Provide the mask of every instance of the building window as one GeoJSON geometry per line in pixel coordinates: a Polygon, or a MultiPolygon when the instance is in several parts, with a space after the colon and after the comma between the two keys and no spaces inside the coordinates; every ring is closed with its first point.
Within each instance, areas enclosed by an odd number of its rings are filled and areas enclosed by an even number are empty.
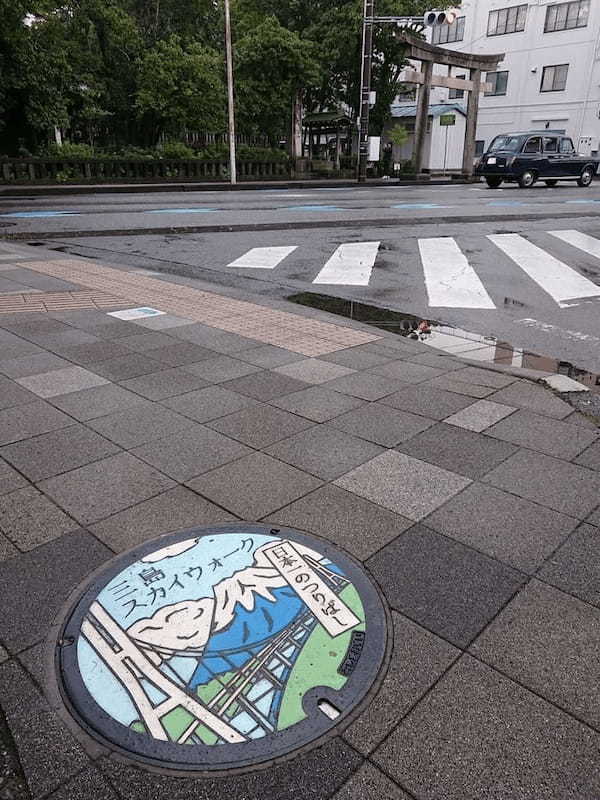
{"type": "Polygon", "coordinates": [[[485,92],[485,96],[501,96],[507,94],[508,71],[499,71],[497,72],[488,72],[486,76],[486,82],[491,85],[491,89],[485,92]]]}
{"type": "Polygon", "coordinates": [[[588,25],[590,6],[590,0],[577,0],[574,2],[566,2],[548,6],[546,16],[544,32],[552,32],[585,27],[588,25]]]}
{"type": "MultiPolygon", "coordinates": [[[[463,99],[465,94],[465,90],[453,89],[449,89],[449,99],[454,100],[459,99],[463,99]]],[[[462,80],[466,80],[466,75],[458,75],[457,78],[462,80]]]]}
{"type": "Polygon", "coordinates": [[[451,25],[444,24],[434,27],[432,34],[432,42],[434,45],[439,44],[444,44],[458,42],[464,40],[465,22],[465,16],[457,18],[451,25]]]}
{"type": "Polygon", "coordinates": [[[527,14],[527,4],[491,11],[489,14],[487,36],[495,36],[524,31],[525,29],[527,14]]]}
{"type": "Polygon", "coordinates": [[[478,155],[482,155],[485,151],[485,140],[477,140],[476,143],[476,147],[475,154],[478,155]]]}
{"type": "Polygon", "coordinates": [[[562,65],[544,66],[541,83],[540,92],[553,92],[564,91],[566,88],[569,65],[565,64],[562,65]]]}

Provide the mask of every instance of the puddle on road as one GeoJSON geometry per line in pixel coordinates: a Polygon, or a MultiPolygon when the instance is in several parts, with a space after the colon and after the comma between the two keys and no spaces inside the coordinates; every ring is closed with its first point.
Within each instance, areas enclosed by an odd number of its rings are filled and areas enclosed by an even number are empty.
{"type": "MultiPolygon", "coordinates": [[[[529,369],[541,372],[565,375],[583,384],[593,392],[600,394],[600,375],[577,367],[571,363],[517,348],[492,336],[486,337],[432,320],[425,320],[416,316],[347,299],[308,292],[289,295],[286,299],[297,304],[325,311],[392,332],[402,336],[428,344],[437,349],[472,360],[495,364],[529,369]]],[[[519,305],[519,301],[507,298],[504,304],[519,305]]]]}

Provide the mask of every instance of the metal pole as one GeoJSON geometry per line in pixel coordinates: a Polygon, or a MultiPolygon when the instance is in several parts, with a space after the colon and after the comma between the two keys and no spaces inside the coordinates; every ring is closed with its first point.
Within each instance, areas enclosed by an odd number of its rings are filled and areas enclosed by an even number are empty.
{"type": "Polygon", "coordinates": [[[228,130],[230,165],[230,181],[233,186],[237,183],[236,160],[235,125],[234,100],[233,65],[231,32],[230,9],[229,0],[224,0],[225,22],[226,54],[227,80],[228,102],[228,130]]]}
{"type": "Polygon", "coordinates": [[[370,97],[373,33],[373,20],[375,8],[375,0],[364,0],[363,21],[363,36],[361,82],[360,113],[359,158],[358,182],[366,182],[368,154],[370,97]]]}

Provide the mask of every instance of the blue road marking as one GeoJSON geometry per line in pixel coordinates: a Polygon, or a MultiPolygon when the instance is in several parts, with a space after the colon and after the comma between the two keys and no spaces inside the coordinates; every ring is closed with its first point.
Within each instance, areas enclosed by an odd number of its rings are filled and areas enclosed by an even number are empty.
{"type": "Polygon", "coordinates": [[[344,209],[333,206],[325,205],[302,205],[296,206],[286,207],[286,210],[293,211],[341,211],[344,209]]]}
{"type": "Polygon", "coordinates": [[[575,200],[570,200],[566,201],[568,205],[569,204],[581,204],[600,203],[600,199],[579,199],[575,200]]]}
{"type": "Polygon", "coordinates": [[[391,206],[391,208],[399,209],[416,210],[438,209],[445,208],[451,208],[455,206],[450,206],[442,205],[431,203],[406,203],[404,204],[399,204],[391,206]]]}
{"type": "Polygon", "coordinates": [[[79,215],[79,212],[61,211],[30,211],[24,212],[13,212],[2,214],[0,216],[4,217],[23,218],[50,217],[57,217],[79,215]]]}
{"type": "Polygon", "coordinates": [[[488,206],[505,207],[530,205],[531,204],[519,201],[514,201],[508,200],[506,201],[492,201],[487,203],[488,206]]]}

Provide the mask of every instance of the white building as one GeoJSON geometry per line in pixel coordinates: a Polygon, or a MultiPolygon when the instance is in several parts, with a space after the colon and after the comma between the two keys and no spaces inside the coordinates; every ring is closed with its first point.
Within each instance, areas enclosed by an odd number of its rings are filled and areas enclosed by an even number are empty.
{"type": "MultiPolygon", "coordinates": [[[[478,152],[483,152],[497,133],[546,128],[567,132],[582,153],[597,155],[600,148],[600,0],[574,0],[570,2],[556,2],[552,0],[530,0],[526,2],[510,2],[506,0],[463,0],[457,20],[451,25],[433,29],[432,42],[451,49],[482,54],[507,53],[497,72],[487,74],[487,82],[493,86],[481,99],[477,132],[478,152]]],[[[460,92],[443,89],[432,89],[431,104],[464,102],[460,92]]],[[[455,77],[459,76],[460,70],[454,70],[455,77]]],[[[436,67],[441,72],[448,68],[436,67]]]]}

